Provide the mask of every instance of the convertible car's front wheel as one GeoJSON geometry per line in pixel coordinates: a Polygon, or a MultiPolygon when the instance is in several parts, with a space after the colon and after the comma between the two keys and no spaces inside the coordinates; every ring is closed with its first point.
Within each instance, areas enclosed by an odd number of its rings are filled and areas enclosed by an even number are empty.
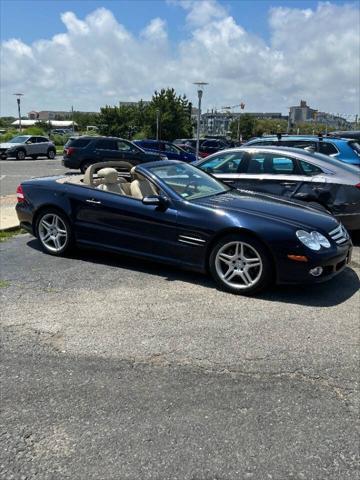
{"type": "Polygon", "coordinates": [[[52,255],[59,256],[65,255],[70,249],[72,245],[72,233],[70,225],[66,216],[59,211],[50,209],[41,213],[36,223],[36,233],[39,240],[44,251],[52,255]]]}
{"type": "Polygon", "coordinates": [[[226,236],[221,239],[214,247],[210,255],[209,262],[210,271],[214,279],[221,289],[237,294],[250,295],[257,293],[267,287],[273,276],[273,269],[271,260],[268,252],[261,242],[249,235],[240,233],[226,236]]]}

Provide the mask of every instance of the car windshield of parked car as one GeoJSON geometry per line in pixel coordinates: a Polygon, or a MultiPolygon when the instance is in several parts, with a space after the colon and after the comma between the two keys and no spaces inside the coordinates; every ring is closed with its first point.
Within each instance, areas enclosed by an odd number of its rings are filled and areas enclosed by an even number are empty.
{"type": "Polygon", "coordinates": [[[9,139],[9,143],[24,143],[30,138],[26,136],[17,136],[15,137],[10,140],[9,139]]]}
{"type": "Polygon", "coordinates": [[[177,146],[169,144],[170,143],[166,143],[165,146],[165,151],[170,151],[168,152],[174,153],[179,155],[180,154],[180,150],[177,146]]]}
{"type": "Polygon", "coordinates": [[[148,169],[159,178],[170,188],[183,198],[187,200],[191,200],[219,194],[229,191],[231,188],[220,182],[206,173],[191,165],[181,163],[173,165],[155,166],[148,169]]]}

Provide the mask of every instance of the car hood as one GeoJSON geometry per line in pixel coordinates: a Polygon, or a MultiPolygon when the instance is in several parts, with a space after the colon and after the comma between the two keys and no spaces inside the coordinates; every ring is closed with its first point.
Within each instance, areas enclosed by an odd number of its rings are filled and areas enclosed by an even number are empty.
{"type": "Polygon", "coordinates": [[[17,145],[21,145],[22,144],[10,143],[0,143],[0,148],[6,148],[6,149],[14,147],[17,145]]]}
{"type": "Polygon", "coordinates": [[[328,232],[332,230],[338,226],[338,221],[330,215],[326,213],[311,207],[302,202],[292,201],[255,192],[240,190],[231,190],[231,191],[221,194],[194,200],[198,204],[212,208],[218,208],[227,211],[256,215],[289,224],[296,228],[313,229],[319,229],[328,232]]]}

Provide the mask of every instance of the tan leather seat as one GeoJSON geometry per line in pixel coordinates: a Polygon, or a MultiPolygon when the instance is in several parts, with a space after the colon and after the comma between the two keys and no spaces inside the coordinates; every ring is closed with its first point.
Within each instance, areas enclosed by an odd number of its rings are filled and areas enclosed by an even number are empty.
{"type": "Polygon", "coordinates": [[[112,168],[103,168],[97,172],[98,176],[101,180],[101,184],[95,187],[102,190],[120,194],[122,195],[126,195],[125,189],[122,185],[122,180],[118,178],[118,173],[116,169],[112,168]]]}
{"type": "Polygon", "coordinates": [[[138,199],[142,199],[146,196],[153,195],[157,195],[158,193],[156,187],[149,181],[144,177],[136,172],[133,167],[131,171],[132,177],[135,179],[130,183],[130,188],[131,196],[138,199]]]}

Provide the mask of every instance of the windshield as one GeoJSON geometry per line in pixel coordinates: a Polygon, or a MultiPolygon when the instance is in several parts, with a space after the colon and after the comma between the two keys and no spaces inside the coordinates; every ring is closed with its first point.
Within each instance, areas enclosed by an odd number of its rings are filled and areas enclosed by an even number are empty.
{"type": "Polygon", "coordinates": [[[179,164],[150,167],[148,169],[159,178],[170,188],[183,198],[187,200],[191,200],[210,196],[229,191],[231,189],[221,182],[206,173],[191,165],[178,163],[179,164]]]}
{"type": "Polygon", "coordinates": [[[30,138],[27,136],[17,136],[15,137],[10,140],[9,139],[9,143],[24,143],[30,138]]]}

